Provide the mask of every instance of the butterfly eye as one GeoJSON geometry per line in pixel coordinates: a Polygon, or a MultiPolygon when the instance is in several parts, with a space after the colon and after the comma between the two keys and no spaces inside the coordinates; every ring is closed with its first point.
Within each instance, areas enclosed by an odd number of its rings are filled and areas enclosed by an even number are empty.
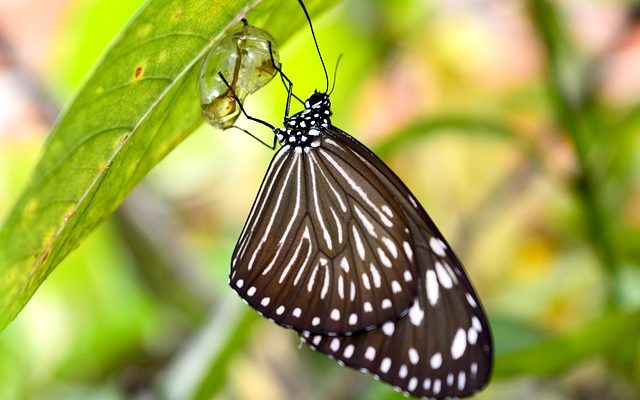
{"type": "Polygon", "coordinates": [[[199,78],[199,86],[202,114],[206,121],[213,126],[222,129],[230,128],[240,115],[241,110],[234,98],[234,93],[239,101],[243,102],[247,96],[264,86],[276,75],[279,58],[277,46],[274,38],[267,32],[247,24],[238,30],[234,31],[227,35],[210,51],[201,67],[199,78]],[[223,75],[227,83],[219,75],[223,75]]]}

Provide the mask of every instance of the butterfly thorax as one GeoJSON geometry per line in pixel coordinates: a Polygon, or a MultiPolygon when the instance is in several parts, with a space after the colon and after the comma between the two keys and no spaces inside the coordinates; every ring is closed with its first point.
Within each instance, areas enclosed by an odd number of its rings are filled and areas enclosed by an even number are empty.
{"type": "Polygon", "coordinates": [[[321,133],[321,128],[327,128],[331,124],[330,117],[332,113],[330,100],[327,94],[314,91],[305,102],[305,109],[285,119],[284,124],[284,128],[276,128],[274,132],[282,147],[288,146],[292,148],[297,152],[307,152],[314,148],[320,146],[319,136],[321,133]]]}

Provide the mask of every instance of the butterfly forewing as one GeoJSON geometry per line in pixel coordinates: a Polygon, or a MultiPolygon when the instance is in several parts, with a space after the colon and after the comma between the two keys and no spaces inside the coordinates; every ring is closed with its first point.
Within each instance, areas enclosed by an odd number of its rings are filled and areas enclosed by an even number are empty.
{"type": "MultiPolygon", "coordinates": [[[[413,252],[413,238],[407,227],[407,216],[398,200],[395,186],[372,170],[373,165],[354,154],[334,152],[329,144],[322,144],[317,151],[297,152],[285,145],[274,158],[235,250],[232,264],[231,285],[250,305],[279,324],[299,330],[330,335],[350,333],[372,328],[403,316],[417,295],[417,264],[413,252]]],[[[324,140],[333,141],[328,135],[324,140]]]]}

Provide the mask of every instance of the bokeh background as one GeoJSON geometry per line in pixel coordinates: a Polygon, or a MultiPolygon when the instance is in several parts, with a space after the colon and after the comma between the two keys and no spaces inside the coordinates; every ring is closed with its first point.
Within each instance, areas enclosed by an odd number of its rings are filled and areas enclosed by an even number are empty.
{"type": "MultiPolygon", "coordinates": [[[[334,123],[377,151],[413,190],[463,260],[493,322],[497,353],[495,379],[477,399],[640,399],[640,7],[629,1],[563,0],[553,1],[457,0],[347,1],[314,19],[320,44],[330,69],[342,53],[333,100],[334,123]]],[[[113,216],[98,229],[52,273],[18,317],[0,336],[0,399],[394,399],[403,397],[368,376],[342,367],[300,345],[296,335],[259,318],[226,287],[230,256],[272,153],[239,130],[221,132],[203,125],[156,167],[113,216]]],[[[56,116],[120,29],[143,2],[135,0],[0,0],[0,222],[24,185],[56,116]]],[[[281,48],[281,60],[300,97],[325,84],[308,31],[304,28],[281,48]]],[[[281,121],[286,93],[274,82],[246,101],[252,114],[277,124],[281,121]]],[[[239,124],[268,140],[271,134],[242,120],[239,124]]]]}

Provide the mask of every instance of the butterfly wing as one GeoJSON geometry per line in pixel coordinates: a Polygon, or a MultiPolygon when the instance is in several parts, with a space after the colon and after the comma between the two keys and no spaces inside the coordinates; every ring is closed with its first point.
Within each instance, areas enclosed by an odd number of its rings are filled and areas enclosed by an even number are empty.
{"type": "Polygon", "coordinates": [[[408,250],[414,247],[413,239],[407,227],[406,216],[392,185],[388,185],[388,179],[379,176],[372,165],[354,154],[332,152],[329,144],[321,144],[317,151],[302,152],[288,146],[282,147],[274,157],[233,254],[230,284],[243,299],[265,316],[284,326],[298,330],[330,335],[347,334],[373,328],[405,314],[418,293],[417,261],[408,250]]]}
{"type": "Polygon", "coordinates": [[[315,349],[331,356],[349,366],[371,373],[411,396],[440,398],[469,396],[485,386],[491,373],[493,356],[492,338],[486,317],[479,300],[458,259],[421,206],[417,203],[403,183],[368,149],[344,132],[331,128],[332,141],[328,142],[335,152],[352,152],[373,166],[380,179],[388,178],[390,184],[395,185],[406,201],[399,201],[408,217],[408,228],[414,238],[411,250],[417,261],[419,272],[418,296],[406,316],[394,321],[388,321],[379,328],[351,336],[330,337],[304,333],[303,338],[315,349]]]}

